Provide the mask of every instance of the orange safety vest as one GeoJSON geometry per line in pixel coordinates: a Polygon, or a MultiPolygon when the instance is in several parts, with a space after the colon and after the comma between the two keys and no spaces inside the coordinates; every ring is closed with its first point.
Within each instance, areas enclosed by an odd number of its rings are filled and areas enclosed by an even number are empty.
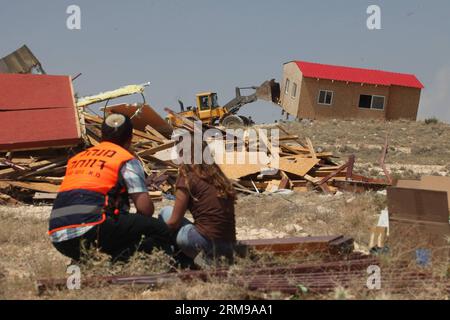
{"type": "MultiPolygon", "coordinates": [[[[90,148],[70,158],[67,165],[66,174],[59,190],[57,198],[55,201],[50,220],[49,234],[60,230],[82,226],[88,226],[102,223],[105,219],[105,215],[104,208],[111,207],[109,196],[112,191],[118,186],[121,166],[126,162],[135,158],[130,152],[115,144],[108,142],[103,142],[98,145],[90,148]],[[86,203],[83,203],[78,199],[76,204],[69,202],[71,192],[82,192],[97,195],[102,199],[104,199],[102,205],[89,203],[91,197],[86,197],[86,203]]],[[[127,192],[124,189],[119,192],[127,192]]],[[[113,196],[118,196],[117,192],[113,196]]]]}
{"type": "Polygon", "coordinates": [[[66,174],[59,190],[61,192],[77,189],[81,189],[93,191],[106,195],[117,183],[120,169],[124,163],[134,158],[130,152],[115,144],[107,142],[103,142],[98,145],[76,155],[69,160],[67,165],[66,174]]]}

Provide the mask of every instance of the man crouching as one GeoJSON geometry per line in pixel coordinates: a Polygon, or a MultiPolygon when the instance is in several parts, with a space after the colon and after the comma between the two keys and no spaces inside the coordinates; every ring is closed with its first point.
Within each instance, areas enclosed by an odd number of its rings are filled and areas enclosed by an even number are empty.
{"type": "Polygon", "coordinates": [[[130,152],[133,127],[129,117],[119,114],[114,114],[107,117],[102,125],[102,142],[96,146],[79,153],[70,159],[67,165],[66,174],[53,206],[49,223],[49,235],[54,246],[59,252],[75,261],[80,261],[84,252],[83,248],[89,249],[93,246],[112,257],[113,261],[125,261],[137,251],[151,252],[155,246],[169,251],[170,233],[166,225],[152,216],[154,212],[154,205],[148,194],[144,170],[141,164],[130,152]],[[137,209],[137,214],[129,214],[129,196],[137,209]]]}

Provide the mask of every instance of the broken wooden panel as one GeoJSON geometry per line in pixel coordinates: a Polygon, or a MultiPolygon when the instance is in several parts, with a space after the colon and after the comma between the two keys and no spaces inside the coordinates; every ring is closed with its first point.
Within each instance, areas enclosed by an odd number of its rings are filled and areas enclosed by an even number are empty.
{"type": "MultiPolygon", "coordinates": [[[[132,119],[133,127],[138,130],[145,132],[147,126],[149,126],[157,131],[167,138],[171,138],[170,137],[173,131],[173,128],[152,108],[148,105],[144,105],[141,109],[139,113],[132,119]]],[[[108,113],[120,113],[131,117],[136,114],[136,113],[140,107],[139,105],[120,104],[108,107],[106,109],[108,113]]]]}
{"type": "Polygon", "coordinates": [[[292,155],[294,156],[282,157],[279,158],[279,169],[286,172],[300,176],[306,175],[315,165],[319,163],[320,160],[316,158],[305,158],[299,155],[292,155]]]}
{"type": "Polygon", "coordinates": [[[42,68],[41,64],[28,47],[25,45],[12,53],[6,56],[0,60],[0,73],[19,73],[23,74],[32,73],[37,72],[35,73],[46,74],[42,68]]]}
{"type": "Polygon", "coordinates": [[[74,104],[73,93],[70,77],[66,76],[59,76],[20,74],[0,74],[0,89],[2,93],[0,97],[0,150],[7,151],[30,149],[42,149],[54,147],[74,146],[81,142],[81,133],[77,111],[74,104]]]}
{"type": "Polygon", "coordinates": [[[227,178],[235,180],[250,175],[258,173],[266,167],[267,167],[267,163],[263,163],[266,159],[268,162],[268,158],[266,154],[262,154],[258,152],[249,152],[245,151],[237,152],[232,151],[230,152],[223,150],[219,149],[224,147],[220,145],[209,144],[211,150],[214,155],[214,158],[216,162],[225,174],[227,178]]]}
{"type": "Polygon", "coordinates": [[[222,169],[222,170],[226,177],[233,180],[241,178],[252,174],[258,173],[262,170],[262,165],[254,164],[222,164],[218,166],[222,169]]]}

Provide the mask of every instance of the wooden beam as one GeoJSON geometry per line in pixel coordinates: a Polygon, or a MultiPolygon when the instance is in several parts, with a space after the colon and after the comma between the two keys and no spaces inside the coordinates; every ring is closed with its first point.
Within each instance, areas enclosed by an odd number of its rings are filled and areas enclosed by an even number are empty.
{"type": "Polygon", "coordinates": [[[173,147],[176,143],[176,141],[170,141],[166,143],[165,143],[149,149],[137,152],[137,154],[141,157],[146,157],[150,155],[152,155],[160,151],[168,149],[173,147]]]}

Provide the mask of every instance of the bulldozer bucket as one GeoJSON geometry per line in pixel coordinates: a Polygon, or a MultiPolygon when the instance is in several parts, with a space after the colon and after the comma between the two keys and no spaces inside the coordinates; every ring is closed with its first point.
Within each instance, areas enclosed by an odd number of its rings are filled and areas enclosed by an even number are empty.
{"type": "Polygon", "coordinates": [[[271,81],[266,81],[260,86],[256,89],[256,95],[258,99],[260,99],[278,104],[280,97],[280,85],[273,79],[269,80],[271,81]]]}

